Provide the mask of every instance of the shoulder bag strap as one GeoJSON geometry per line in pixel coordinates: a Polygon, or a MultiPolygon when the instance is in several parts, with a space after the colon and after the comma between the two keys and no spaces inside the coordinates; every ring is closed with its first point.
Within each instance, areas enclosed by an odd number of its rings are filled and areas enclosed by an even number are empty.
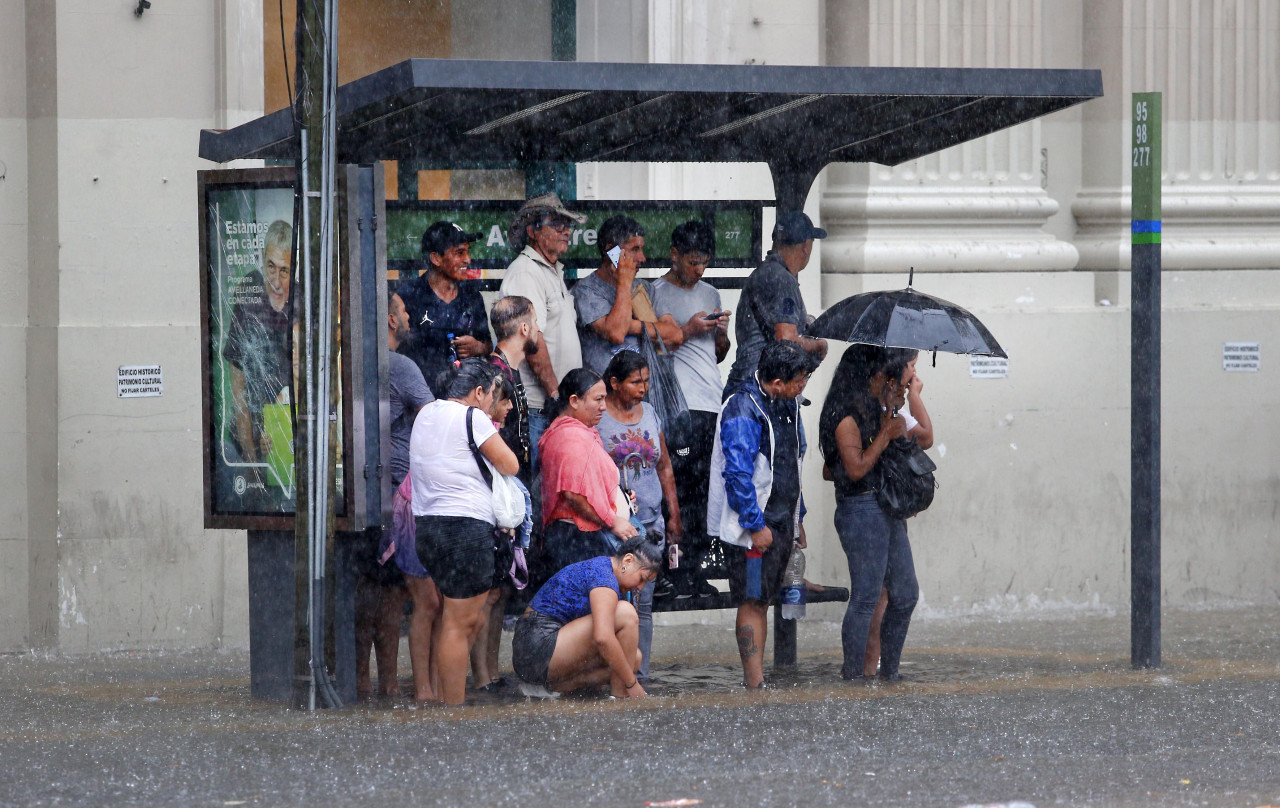
{"type": "Polygon", "coordinates": [[[494,484],[492,473],[484,459],[475,441],[472,423],[472,414],[478,409],[473,406],[469,406],[464,416],[466,424],[466,429],[468,445],[478,465],[481,475],[492,490],[494,484]]]}

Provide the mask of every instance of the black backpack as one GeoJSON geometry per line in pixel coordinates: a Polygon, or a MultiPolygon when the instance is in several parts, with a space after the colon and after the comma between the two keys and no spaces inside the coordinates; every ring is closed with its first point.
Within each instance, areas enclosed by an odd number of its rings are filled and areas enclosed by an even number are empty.
{"type": "Polygon", "coordinates": [[[909,518],[928,508],[933,500],[937,486],[933,473],[936,469],[936,465],[915,441],[904,437],[891,440],[882,453],[875,467],[879,470],[875,496],[883,511],[891,517],[903,519],[909,518]]]}

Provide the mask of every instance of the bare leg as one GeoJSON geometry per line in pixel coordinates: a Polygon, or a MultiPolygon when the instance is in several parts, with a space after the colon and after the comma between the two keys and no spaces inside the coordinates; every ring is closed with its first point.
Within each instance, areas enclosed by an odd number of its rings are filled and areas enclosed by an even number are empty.
{"type": "Polygon", "coordinates": [[[372,690],[370,671],[370,651],[374,641],[375,627],[375,615],[377,610],[380,586],[367,575],[360,575],[356,583],[355,610],[356,682],[358,695],[368,695],[372,690]]]}
{"type": "MultiPolygon", "coordinates": [[[[565,693],[610,682],[612,694],[620,698],[626,697],[625,686],[631,681],[621,682],[600,654],[594,639],[592,619],[590,615],[570,622],[559,630],[555,649],[548,670],[548,688],[565,693]]],[[[638,647],[639,623],[635,608],[625,601],[619,601],[615,617],[615,634],[624,654],[633,661],[633,677],[639,669],[641,660],[638,647]]]]}
{"type": "Polygon", "coordinates": [[[767,605],[754,601],[746,601],[740,605],[737,611],[736,626],[737,641],[744,672],[744,684],[748,687],[757,687],[763,683],[763,651],[767,635],[767,605]]]}
{"type": "Polygon", "coordinates": [[[489,682],[497,682],[500,678],[499,657],[505,608],[510,591],[506,585],[496,588],[497,598],[491,608],[487,627],[486,660],[490,678],[489,682]]]}
{"type": "Polygon", "coordinates": [[[414,603],[409,632],[409,647],[413,673],[415,699],[421,700],[434,700],[435,696],[431,677],[432,661],[432,634],[441,608],[439,592],[433,580],[405,575],[407,586],[414,603]]]}
{"type": "Polygon", "coordinates": [[[408,592],[405,587],[390,585],[381,587],[382,595],[374,635],[374,649],[377,662],[379,685],[379,694],[387,696],[399,696],[399,686],[397,676],[399,641],[404,605],[408,597],[408,592]]]}
{"type": "Polygon", "coordinates": [[[881,626],[888,602],[887,589],[883,588],[871,621],[866,648],[863,673],[865,677],[870,678],[876,675],[880,657],[880,634],[881,626]]]}
{"type": "MultiPolygon", "coordinates": [[[[442,620],[437,618],[433,624],[430,636],[430,644],[431,652],[429,670],[430,689],[439,699],[440,689],[439,668],[436,650],[439,646],[442,626],[442,620]]],[[[443,603],[443,595],[440,602],[443,603]]]]}
{"type": "Polygon", "coordinates": [[[484,619],[484,610],[490,593],[486,592],[470,598],[458,599],[444,597],[438,637],[432,654],[438,675],[439,685],[436,696],[447,705],[461,705],[465,703],[465,686],[470,651],[484,619]]]}
{"type": "MultiPolygon", "coordinates": [[[[501,595],[501,588],[493,588],[489,593],[482,614],[482,622],[478,632],[478,636],[469,653],[473,684],[477,688],[486,686],[496,675],[497,667],[496,663],[491,667],[489,663],[488,649],[490,628],[492,624],[494,607],[501,595]]],[[[501,627],[499,616],[499,632],[501,627]]]]}

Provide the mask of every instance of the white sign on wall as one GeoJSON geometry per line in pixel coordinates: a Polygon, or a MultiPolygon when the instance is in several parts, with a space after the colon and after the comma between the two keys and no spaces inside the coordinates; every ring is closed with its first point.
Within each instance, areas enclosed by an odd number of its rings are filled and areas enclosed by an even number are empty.
{"type": "Polygon", "coordinates": [[[1001,357],[991,357],[971,356],[969,360],[969,374],[971,378],[991,379],[1008,377],[1008,359],[1001,357]]]}
{"type": "Polygon", "coordinates": [[[163,396],[163,389],[162,368],[158,365],[149,365],[145,366],[122,366],[118,368],[117,386],[118,398],[163,396]]]}
{"type": "Polygon", "coordinates": [[[1229,372],[1258,372],[1260,368],[1260,343],[1254,342],[1228,342],[1223,344],[1223,370],[1229,372]]]}

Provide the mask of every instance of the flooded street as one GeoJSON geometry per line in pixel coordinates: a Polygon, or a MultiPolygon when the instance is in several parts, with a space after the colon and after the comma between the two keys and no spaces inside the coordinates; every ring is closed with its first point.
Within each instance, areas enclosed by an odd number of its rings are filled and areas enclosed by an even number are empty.
{"type": "Polygon", "coordinates": [[[0,657],[0,805],[199,805],[406,804],[463,806],[514,805],[633,805],[684,798],[706,805],[901,805],[962,806],[971,804],[1261,806],[1280,803],[1280,608],[1166,612],[1164,669],[1136,672],[1128,666],[1128,616],[1083,615],[998,622],[987,618],[921,619],[912,628],[899,684],[851,685],[839,681],[838,623],[810,619],[801,626],[797,667],[767,672],[773,689],[760,694],[742,691],[729,627],[716,626],[659,627],[655,638],[654,697],[636,704],[580,697],[536,703],[511,694],[477,696],[466,708],[415,707],[406,699],[372,701],[339,712],[304,714],[250,699],[246,653],[113,654],[71,660],[30,655],[0,657]]]}

